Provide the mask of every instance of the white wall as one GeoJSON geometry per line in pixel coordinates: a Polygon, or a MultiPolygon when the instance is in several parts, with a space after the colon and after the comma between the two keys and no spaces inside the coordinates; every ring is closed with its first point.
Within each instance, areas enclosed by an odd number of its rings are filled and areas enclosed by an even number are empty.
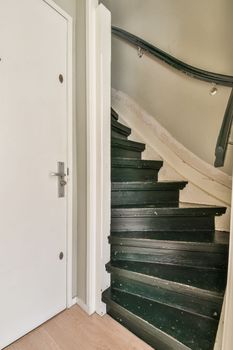
{"type": "MultiPolygon", "coordinates": [[[[217,95],[213,97],[208,94],[212,85],[189,78],[154,59],[145,56],[140,59],[135,49],[119,39],[113,38],[112,67],[112,77],[113,87],[126,93],[135,100],[161,123],[176,139],[198,156],[213,165],[214,160],[214,151],[217,137],[230,91],[230,88],[220,87],[217,95]]],[[[179,0],[148,0],[144,1],[138,0],[104,0],[103,3],[111,10],[113,24],[122,28],[144,39],[189,64],[211,71],[233,75],[233,47],[232,43],[233,23],[232,19],[233,7],[233,0],[199,0],[195,1],[179,0]]],[[[224,171],[230,174],[232,167],[232,146],[230,146],[224,171]]]]}

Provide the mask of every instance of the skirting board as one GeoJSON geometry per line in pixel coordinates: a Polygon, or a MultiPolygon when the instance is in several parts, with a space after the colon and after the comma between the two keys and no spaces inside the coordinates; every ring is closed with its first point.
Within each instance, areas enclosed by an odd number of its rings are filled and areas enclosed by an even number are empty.
{"type": "Polygon", "coordinates": [[[80,306],[81,309],[89,315],[91,314],[89,309],[86,303],[85,303],[80,299],[78,297],[74,297],[76,298],[73,298],[73,305],[78,304],[76,305],[80,306]]]}

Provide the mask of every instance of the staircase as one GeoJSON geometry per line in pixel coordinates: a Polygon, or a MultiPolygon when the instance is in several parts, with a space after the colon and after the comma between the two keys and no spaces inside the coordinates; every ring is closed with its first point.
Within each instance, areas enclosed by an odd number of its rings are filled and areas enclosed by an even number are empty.
{"type": "Polygon", "coordinates": [[[215,231],[215,217],[225,213],[226,208],[222,207],[179,204],[179,192],[186,186],[188,182],[158,182],[158,173],[163,165],[163,161],[150,161],[141,159],[141,155],[145,148],[144,144],[128,140],[131,130],[127,127],[118,122],[118,114],[112,109],[111,114],[112,136],[112,204],[111,235],[108,240],[111,245],[111,260],[106,267],[111,276],[111,288],[103,292],[103,301],[107,304],[107,313],[157,350],[212,350],[214,346],[223,300],[226,283],[228,252],[228,233],[215,231]]]}

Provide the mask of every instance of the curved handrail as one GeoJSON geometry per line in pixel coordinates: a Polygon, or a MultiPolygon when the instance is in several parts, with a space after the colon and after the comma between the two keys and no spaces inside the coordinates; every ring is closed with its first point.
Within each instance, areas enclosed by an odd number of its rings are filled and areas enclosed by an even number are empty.
{"type": "Polygon", "coordinates": [[[151,44],[144,40],[124,30],[114,26],[112,28],[112,33],[117,36],[144,50],[145,51],[173,67],[174,68],[184,73],[193,78],[196,78],[205,81],[218,84],[224,86],[233,87],[233,76],[225,75],[206,71],[195,67],[185,63],[151,44]]]}
{"type": "MultiPolygon", "coordinates": [[[[144,40],[120,28],[113,26],[112,29],[112,33],[116,36],[141,49],[145,52],[161,60],[169,65],[174,68],[191,77],[207,82],[229,87],[233,88],[233,80],[233,76],[215,73],[211,72],[189,65],[167,53],[158,48],[144,40]]],[[[224,165],[225,158],[228,145],[231,128],[233,120],[233,89],[232,90],[223,120],[223,122],[219,134],[216,146],[215,153],[216,158],[214,163],[215,167],[220,167],[224,165]]]]}

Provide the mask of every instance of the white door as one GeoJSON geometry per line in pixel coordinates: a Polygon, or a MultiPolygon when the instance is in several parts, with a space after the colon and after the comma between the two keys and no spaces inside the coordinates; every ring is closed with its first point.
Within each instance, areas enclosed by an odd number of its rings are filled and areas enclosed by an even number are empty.
{"type": "Polygon", "coordinates": [[[6,346],[66,308],[66,196],[58,198],[58,178],[50,174],[57,171],[57,162],[64,162],[67,167],[67,20],[42,0],[0,0],[0,165],[0,333],[0,349],[6,346]]]}

